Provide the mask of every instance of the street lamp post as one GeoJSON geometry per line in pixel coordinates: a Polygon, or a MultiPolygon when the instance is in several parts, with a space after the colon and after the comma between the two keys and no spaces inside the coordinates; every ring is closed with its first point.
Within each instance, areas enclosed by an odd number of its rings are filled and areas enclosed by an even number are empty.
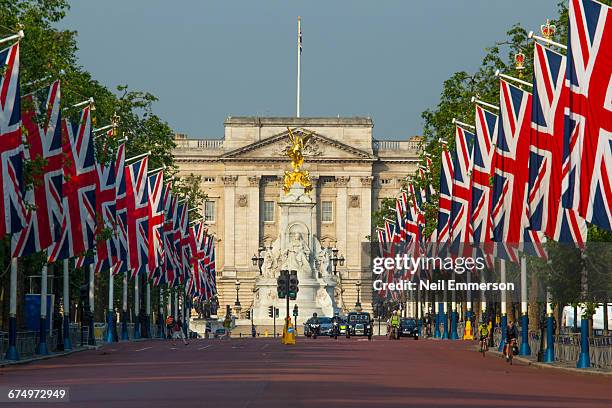
{"type": "Polygon", "coordinates": [[[334,247],[335,248],[331,248],[332,256],[331,258],[333,266],[333,272],[335,276],[337,273],[337,266],[339,262],[340,266],[344,266],[345,259],[343,255],[338,256],[339,249],[338,251],[338,249],[334,247]]]}
{"type": "Polygon", "coordinates": [[[356,284],[357,290],[357,300],[355,304],[355,307],[356,311],[361,311],[360,294],[360,290],[361,282],[359,281],[358,280],[356,284]]]}
{"type": "Polygon", "coordinates": [[[252,258],[251,258],[253,266],[258,266],[260,275],[262,275],[262,267],[264,260],[264,256],[263,258],[262,254],[265,250],[266,249],[262,246],[261,245],[258,249],[258,253],[254,254],[252,258]]]}
{"type": "Polygon", "coordinates": [[[235,307],[237,318],[240,318],[240,314],[241,306],[239,298],[239,294],[240,282],[238,279],[236,279],[235,284],[236,292],[236,296],[235,307]]]}

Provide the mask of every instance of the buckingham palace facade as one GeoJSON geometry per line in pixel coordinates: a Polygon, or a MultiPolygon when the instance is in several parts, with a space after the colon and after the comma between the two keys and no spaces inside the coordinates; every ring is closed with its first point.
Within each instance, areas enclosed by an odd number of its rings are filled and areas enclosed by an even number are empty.
{"type": "Polygon", "coordinates": [[[261,245],[268,246],[279,236],[279,201],[283,192],[283,173],[292,168],[284,150],[289,146],[288,128],[313,134],[304,150],[304,169],[310,173],[313,186],[311,194],[316,203],[316,236],[323,246],[336,247],[346,260],[343,266],[337,266],[337,273],[342,282],[342,302],[347,312],[357,300],[357,282],[361,282],[360,299],[365,310],[372,310],[371,269],[361,258],[362,246],[374,232],[371,220],[372,212],[377,210],[383,198],[396,196],[403,180],[417,170],[421,137],[413,137],[402,140],[378,140],[373,137],[373,120],[363,117],[336,118],[254,117],[229,117],[224,121],[224,139],[190,139],[180,133],[176,135],[175,161],[179,169],[179,176],[193,174],[201,177],[202,189],[207,195],[203,210],[209,230],[216,236],[217,278],[220,307],[233,306],[236,299],[236,280],[240,280],[239,293],[242,310],[248,310],[253,301],[253,292],[259,269],[251,260],[261,245]]]}

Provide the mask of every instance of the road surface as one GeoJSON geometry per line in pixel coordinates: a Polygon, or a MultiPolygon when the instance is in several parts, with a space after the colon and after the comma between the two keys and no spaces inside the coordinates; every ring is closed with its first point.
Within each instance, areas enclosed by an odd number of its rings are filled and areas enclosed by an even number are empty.
{"type": "MultiPolygon", "coordinates": [[[[173,408],[196,407],[347,407],[506,407],[612,407],[612,377],[575,374],[549,369],[540,369],[518,363],[510,366],[496,356],[483,357],[474,351],[474,345],[463,341],[413,340],[390,341],[382,338],[370,342],[355,338],[333,340],[328,338],[308,339],[300,338],[296,346],[282,346],[277,339],[193,340],[188,346],[157,340],[112,344],[102,348],[29,364],[0,369],[0,386],[64,386],[70,389],[71,406],[86,407],[158,407],[173,408]]],[[[18,403],[14,407],[51,406],[46,404],[18,403]]],[[[65,404],[55,403],[51,407],[59,407],[65,404]]]]}

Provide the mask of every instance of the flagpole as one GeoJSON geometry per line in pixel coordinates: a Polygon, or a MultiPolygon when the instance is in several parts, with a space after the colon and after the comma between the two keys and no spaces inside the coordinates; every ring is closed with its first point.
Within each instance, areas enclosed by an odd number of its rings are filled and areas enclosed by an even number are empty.
{"type": "Polygon", "coordinates": [[[567,46],[546,38],[537,35],[536,36],[532,30],[528,34],[528,38],[541,41],[547,44],[555,46],[560,48],[564,50],[567,50],[567,46]]]}
{"type": "Polygon", "coordinates": [[[526,86],[533,87],[533,84],[512,76],[504,74],[498,69],[495,73],[495,76],[498,77],[508,80],[513,81],[526,86]]]}
{"type": "Polygon", "coordinates": [[[122,310],[122,319],[121,317],[122,325],[122,331],[121,340],[128,341],[129,339],[129,335],[127,325],[128,308],[127,304],[128,298],[128,281],[127,275],[128,271],[125,271],[123,277],[122,310]]]}
{"type": "Polygon", "coordinates": [[[488,107],[495,110],[499,111],[500,110],[499,106],[494,105],[481,100],[474,96],[471,98],[471,102],[474,103],[479,104],[483,106],[488,107]]]}
{"type": "Polygon", "coordinates": [[[520,260],[521,271],[520,272],[521,296],[521,333],[522,337],[521,342],[519,353],[521,355],[530,355],[531,351],[528,340],[529,335],[528,332],[528,325],[529,321],[528,316],[527,285],[527,272],[526,257],[522,256],[520,260]]]}
{"type": "Polygon", "coordinates": [[[109,280],[108,303],[108,307],[107,330],[107,342],[110,343],[114,342],[114,327],[113,322],[114,310],[113,306],[114,300],[114,282],[113,269],[112,265],[109,269],[109,280]]]}
{"type": "Polygon", "coordinates": [[[37,354],[42,355],[48,355],[49,353],[47,346],[46,340],[47,324],[47,276],[48,268],[47,264],[43,264],[41,271],[41,282],[40,305],[40,316],[39,339],[39,343],[37,349],[37,354]]]}
{"type": "MultiPolygon", "coordinates": [[[[507,319],[507,305],[506,301],[507,297],[506,291],[501,291],[501,317],[500,321],[501,329],[501,338],[498,349],[499,352],[503,352],[505,345],[506,341],[507,319]]],[[[504,259],[500,259],[500,283],[505,285],[506,281],[506,262],[504,259]]]]}
{"type": "Polygon", "coordinates": [[[9,304],[9,335],[8,348],[5,357],[8,360],[19,360],[19,355],[16,346],[16,323],[17,301],[16,299],[17,295],[17,257],[11,258],[10,285],[10,290],[9,295],[10,299],[9,304]]]}
{"type": "Polygon", "coordinates": [[[140,300],[139,285],[140,277],[137,271],[134,281],[134,312],[135,316],[134,335],[134,339],[141,339],[140,316],[140,300]]]}
{"type": "Polygon", "coordinates": [[[94,291],[95,279],[94,266],[92,263],[89,267],[89,276],[88,295],[89,311],[90,315],[89,328],[89,332],[88,345],[95,345],[95,335],[94,331],[95,327],[94,322],[94,291]]]}
{"type": "Polygon", "coordinates": [[[69,286],[69,260],[65,259],[63,262],[63,293],[64,315],[64,351],[72,350],[72,346],[70,334],[70,317],[69,286]]]}
{"type": "Polygon", "coordinates": [[[24,34],[23,30],[19,30],[18,33],[2,39],[0,39],[0,44],[14,40],[19,40],[23,38],[24,38],[24,34]]]}
{"type": "Polygon", "coordinates": [[[301,97],[300,93],[301,91],[300,87],[301,75],[301,48],[302,44],[301,37],[301,18],[302,17],[298,16],[298,36],[297,59],[297,87],[296,110],[296,117],[299,118],[300,116],[300,101],[301,97]]]}
{"type": "Polygon", "coordinates": [[[151,306],[151,289],[150,280],[147,280],[146,289],[146,331],[146,335],[147,339],[152,337],[150,332],[151,306]]]}

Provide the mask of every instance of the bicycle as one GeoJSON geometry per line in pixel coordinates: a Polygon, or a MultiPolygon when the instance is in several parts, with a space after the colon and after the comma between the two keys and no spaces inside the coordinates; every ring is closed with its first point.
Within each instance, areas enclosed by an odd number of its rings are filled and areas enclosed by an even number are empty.
{"type": "Polygon", "coordinates": [[[516,344],[516,339],[512,338],[509,343],[507,341],[504,350],[504,355],[506,359],[506,363],[507,361],[512,366],[512,362],[514,353],[514,348],[516,344]]]}
{"type": "Polygon", "coordinates": [[[485,357],[486,350],[487,352],[488,350],[488,336],[481,336],[480,341],[480,352],[481,352],[483,357],[485,357]]]}

